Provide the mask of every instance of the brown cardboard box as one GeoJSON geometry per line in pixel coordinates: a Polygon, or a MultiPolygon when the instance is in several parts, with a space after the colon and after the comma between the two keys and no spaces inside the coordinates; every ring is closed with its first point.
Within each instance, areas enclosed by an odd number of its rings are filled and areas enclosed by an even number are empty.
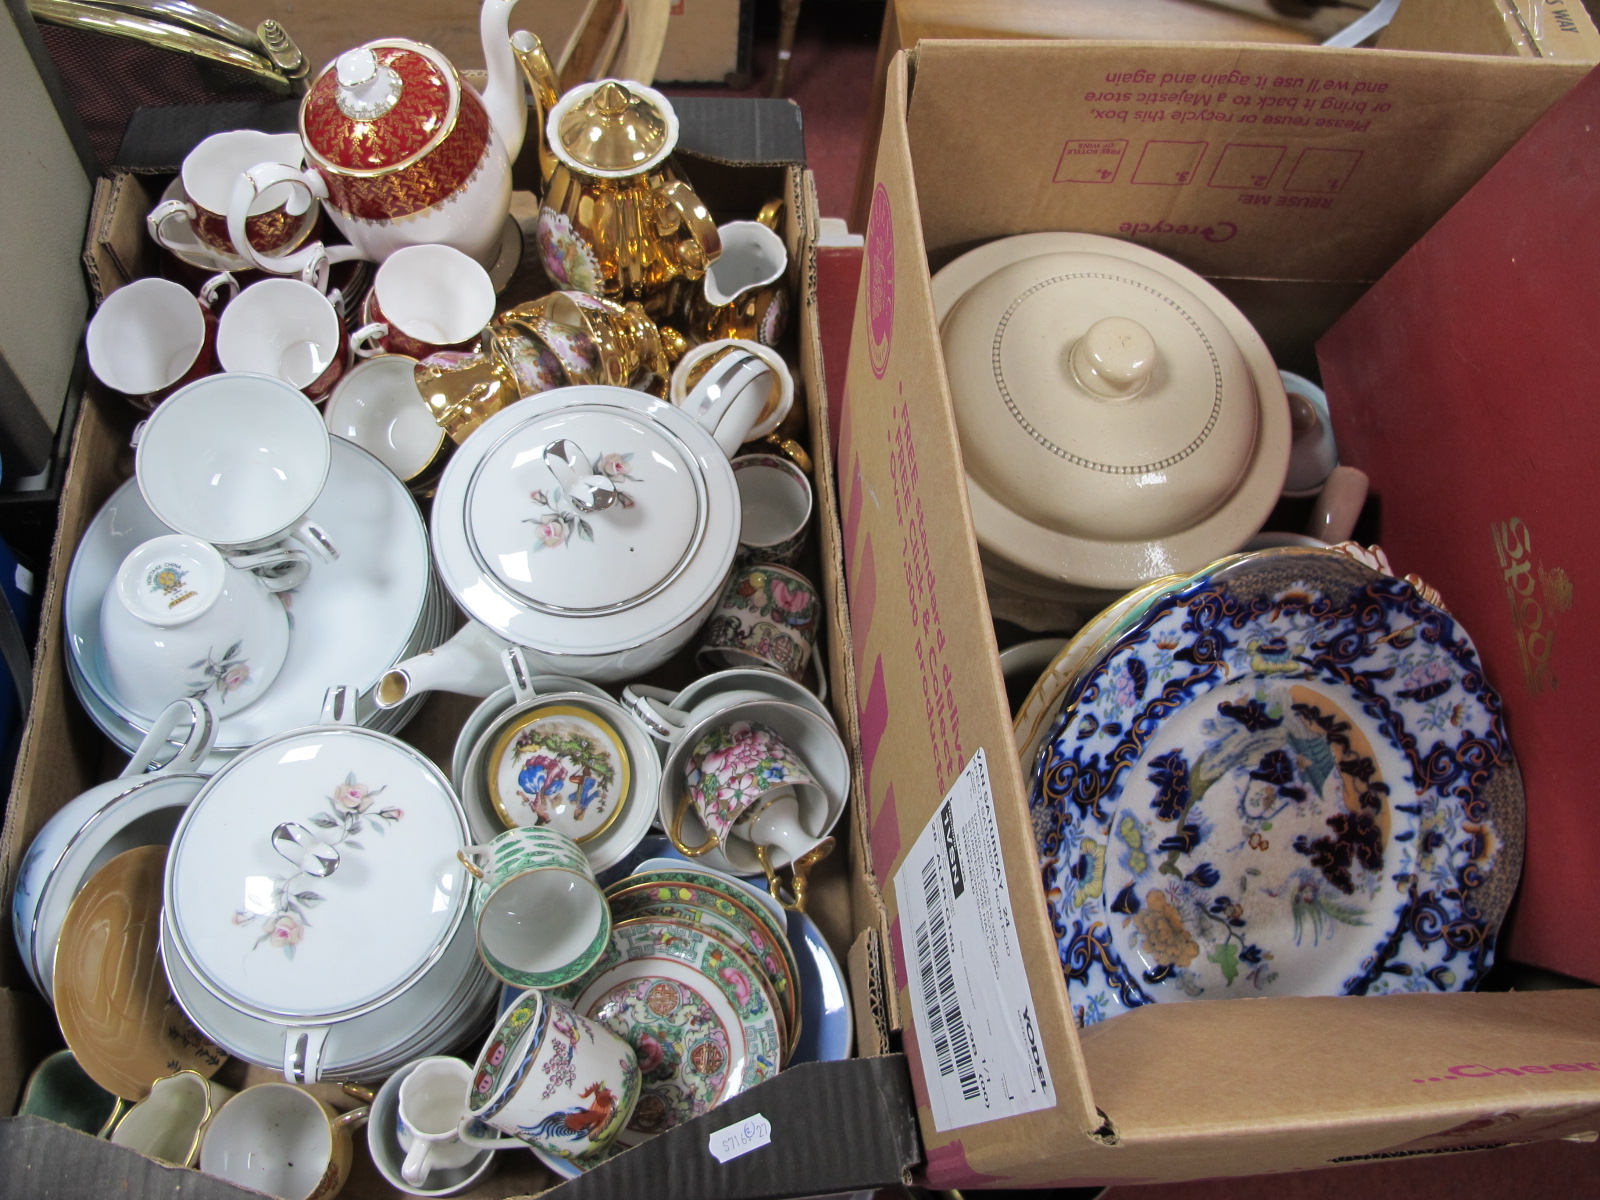
{"type": "Polygon", "coordinates": [[[838,471],[871,861],[884,905],[892,1015],[903,1032],[917,1093],[930,1185],[947,1187],[1153,1181],[1280,1171],[1348,1161],[1580,1134],[1600,1129],[1600,991],[1397,995],[1156,1005],[1077,1031],[1040,888],[1023,771],[1017,760],[969,511],[930,290],[930,272],[980,241],[1029,231],[1073,230],[1123,237],[1171,255],[1229,291],[1263,332],[1281,362],[1310,364],[1312,340],[1585,72],[1583,66],[1521,59],[1296,47],[1105,42],[927,42],[891,64],[840,434],[838,471]],[[939,878],[987,923],[954,931],[922,896],[939,878]],[[913,1013],[913,980],[937,1002],[913,1013]],[[896,879],[908,862],[928,873],[896,879]]]}
{"type": "MultiPolygon", "coordinates": [[[[812,1191],[845,1191],[900,1182],[919,1154],[902,1059],[893,1056],[800,1066],[567,1185],[567,1195],[655,1194],[698,1200],[766,1194],[774,1185],[812,1191]],[[722,1164],[708,1152],[708,1133],[760,1112],[774,1127],[773,1149],[722,1164]],[[862,1130],[853,1142],[810,1120],[814,1113],[841,1111],[857,1114],[862,1130]]],[[[6,895],[32,836],[63,803],[119,768],[124,760],[93,727],[72,694],[63,663],[61,617],[67,568],[84,528],[132,467],[126,447],[134,414],[113,401],[83,405],[42,609],[32,709],[0,838],[0,894],[6,895]]],[[[714,160],[682,154],[684,169],[719,220],[753,213],[773,195],[786,199],[783,233],[791,255],[790,285],[800,300],[786,350],[807,410],[818,500],[816,577],[830,616],[817,651],[825,656],[838,710],[852,693],[844,618],[842,564],[816,309],[814,184],[808,172],[790,161],[739,162],[728,152],[714,160]]],[[[0,1194],[121,1194],[134,1198],[170,1195],[172,1172],[61,1127],[26,1118],[0,1120],[0,1194]]],[[[108,292],[149,266],[142,217],[159,193],[161,178],[124,175],[103,182],[86,250],[96,288],[108,292]]],[[[9,937],[0,948],[0,1112],[13,1112],[28,1073],[60,1040],[52,1015],[33,990],[9,937]]],[[[814,874],[808,909],[843,962],[851,956],[874,968],[879,957],[846,953],[858,934],[851,906],[858,883],[856,821],[849,816],[837,830],[842,848],[814,874]]],[[[701,102],[686,144],[736,146],[775,109],[730,100],[701,102]]],[[[402,735],[447,767],[455,733],[476,701],[435,694],[402,735]]],[[[503,1155],[494,1175],[471,1195],[484,1198],[531,1194],[555,1182],[529,1154],[503,1155]]],[[[343,1195],[355,1200],[394,1196],[361,1148],[343,1195]]],[[[185,1195],[244,1196],[227,1185],[183,1174],[185,1195]]],[[[223,1068],[232,1084],[271,1078],[273,1073],[234,1062],[223,1068]]],[[[537,261],[530,255],[506,296],[524,281],[537,288],[537,261]]],[[[332,1085],[318,1085],[318,1094],[343,1109],[355,1102],[332,1085]]],[[[781,129],[767,128],[763,146],[789,145],[781,129]]],[[[866,1053],[882,1053],[881,1038],[861,1040],[866,1053]]],[[[519,193],[512,211],[523,213],[531,197],[519,193]]]]}
{"type": "MultiPolygon", "coordinates": [[[[880,123],[887,64],[896,52],[911,49],[923,39],[1065,38],[1315,45],[1340,31],[1369,4],[1305,10],[1290,18],[1265,0],[1095,0],[1067,5],[1050,0],[1009,0],[1005,3],[974,3],[970,0],[888,0],[879,43],[866,164],[880,123]]],[[[1582,4],[1565,0],[1407,0],[1376,40],[1381,48],[1561,59],[1588,62],[1600,61],[1600,37],[1582,4]]],[[[864,168],[858,179],[851,228],[863,231],[871,201],[872,173],[864,168]]]]}
{"type": "MultiPolygon", "coordinates": [[[[383,4],[362,0],[326,0],[298,5],[292,0],[212,0],[205,7],[250,29],[267,17],[280,21],[317,72],[344,50],[380,37],[403,36],[437,47],[460,70],[483,70],[484,62],[477,31],[481,0],[390,0],[383,4]]],[[[750,0],[672,0],[665,42],[655,76],[657,82],[723,82],[730,75],[749,70],[749,35],[744,11],[750,0]]],[[[588,0],[528,0],[513,11],[511,29],[529,29],[540,37],[554,60],[588,7],[588,0]]]]}

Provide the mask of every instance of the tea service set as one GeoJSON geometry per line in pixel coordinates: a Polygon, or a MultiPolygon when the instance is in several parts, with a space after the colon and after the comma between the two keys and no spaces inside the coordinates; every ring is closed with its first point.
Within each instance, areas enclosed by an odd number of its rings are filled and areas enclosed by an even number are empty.
{"type": "Polygon", "coordinates": [[[1519,875],[1524,827],[1522,785],[1500,710],[1471,641],[1430,587],[1393,571],[1381,549],[1348,541],[1368,493],[1365,474],[1338,461],[1325,397],[1312,381],[1278,368],[1252,323],[1209,281],[1151,249],[1098,235],[1044,232],[997,239],[960,255],[935,272],[932,289],[991,611],[1025,633],[1000,652],[1002,668],[1027,694],[1013,710],[1044,892],[1075,1022],[1086,1026],[1150,1003],[1272,995],[1346,995],[1474,989],[1486,972],[1519,875]],[[1311,511],[1303,533],[1262,529],[1285,496],[1311,511]]]}
{"type": "Polygon", "coordinates": [[[831,851],[850,788],[850,755],[830,713],[816,640],[823,602],[804,573],[815,502],[783,340],[789,271],[777,208],[718,227],[672,158],[677,117],[652,88],[612,79],[559,94],[536,38],[508,31],[509,2],[485,0],[482,20],[490,83],[480,97],[432,47],[391,38],[342,54],[309,88],[296,136],[233,131],[202,141],[148,221],[151,236],[188,267],[214,271],[198,292],[170,278],[139,279],[107,297],[86,332],[94,375],[145,414],[133,432],[134,472],[89,522],[66,576],[64,619],[68,677],[90,719],[131,758],[120,776],[70,801],[34,836],[12,895],[13,935],[35,984],[56,1005],[76,1068],[123,1100],[103,1127],[115,1141],[282,1197],[332,1196],[350,1173],[353,1131],[365,1123],[374,1165],[397,1189],[451,1195],[481,1180],[503,1148],[526,1148],[568,1176],[757,1084],[791,1062],[849,1054],[849,1008],[839,965],[804,911],[808,872],[831,851]],[[543,198],[533,242],[554,290],[501,310],[497,285],[521,243],[504,235],[527,82],[536,103],[543,198]],[[480,698],[457,735],[448,773],[398,735],[432,690],[480,698]],[[309,1085],[341,1084],[364,1105],[342,1115],[309,1085]],[[211,1078],[231,1057],[255,1070],[242,1089],[211,1078]]]}

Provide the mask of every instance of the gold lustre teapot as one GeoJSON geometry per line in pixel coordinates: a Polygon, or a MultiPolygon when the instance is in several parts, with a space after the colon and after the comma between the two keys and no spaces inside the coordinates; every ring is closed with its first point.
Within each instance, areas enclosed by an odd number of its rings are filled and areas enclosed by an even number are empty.
{"type": "Polygon", "coordinates": [[[536,237],[544,268],[557,287],[591,293],[619,302],[638,301],[658,320],[669,312],[676,282],[701,278],[720,252],[720,237],[708,210],[669,162],[679,134],[677,116],[664,95],[641,84],[609,79],[571,89],[553,106],[545,123],[549,150],[555,161],[538,218],[536,237]]]}

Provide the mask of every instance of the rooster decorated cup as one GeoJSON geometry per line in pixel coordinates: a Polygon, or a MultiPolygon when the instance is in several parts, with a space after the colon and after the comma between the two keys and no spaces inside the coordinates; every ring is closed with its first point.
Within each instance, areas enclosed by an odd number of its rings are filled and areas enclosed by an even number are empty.
{"type": "Polygon", "coordinates": [[[530,1146],[572,1160],[609,1145],[630,1118],[640,1095],[640,1068],[633,1048],[609,1029],[536,990],[530,990],[506,1010],[489,1036],[475,1065],[459,1130],[462,1141],[492,1149],[530,1146]],[[507,1137],[485,1137],[479,1123],[490,1126],[507,1137]]]}

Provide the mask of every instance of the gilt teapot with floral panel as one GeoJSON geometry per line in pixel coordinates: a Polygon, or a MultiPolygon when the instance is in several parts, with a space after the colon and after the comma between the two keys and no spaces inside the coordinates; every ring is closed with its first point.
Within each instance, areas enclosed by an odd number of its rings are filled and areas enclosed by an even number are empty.
{"type": "Polygon", "coordinates": [[[547,182],[537,227],[537,242],[545,270],[557,287],[600,295],[618,302],[637,301],[658,321],[670,312],[677,283],[700,279],[721,250],[720,236],[706,207],[674,168],[671,158],[678,136],[678,119],[663,94],[637,83],[609,79],[571,89],[553,106],[546,123],[546,138],[555,166],[547,182]]]}

